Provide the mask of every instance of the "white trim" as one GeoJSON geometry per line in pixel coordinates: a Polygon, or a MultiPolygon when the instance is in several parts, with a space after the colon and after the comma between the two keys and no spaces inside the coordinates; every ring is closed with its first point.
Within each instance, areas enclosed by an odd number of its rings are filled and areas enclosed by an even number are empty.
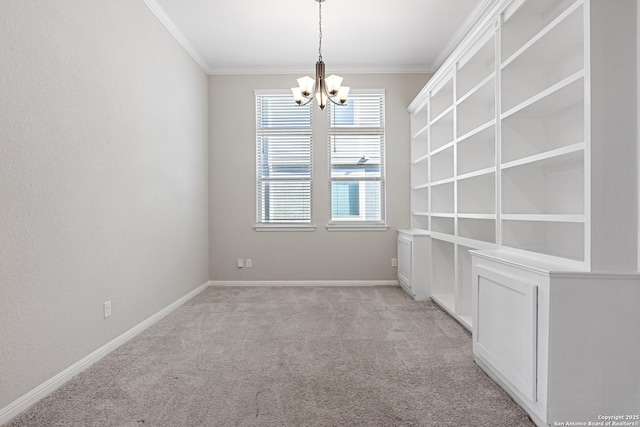
{"type": "Polygon", "coordinates": [[[485,17],[490,9],[494,7],[499,0],[481,0],[450,39],[438,55],[434,60],[429,69],[436,70],[440,68],[446,60],[479,23],[481,19],[485,17]]]}
{"type": "Polygon", "coordinates": [[[556,275],[565,272],[582,273],[586,273],[583,263],[574,260],[562,259],[548,255],[528,252],[511,248],[498,247],[497,249],[487,250],[473,251],[471,255],[508,265],[509,265],[538,274],[545,276],[552,274],[556,275]]]}
{"type": "Polygon", "coordinates": [[[202,69],[206,74],[210,75],[211,71],[207,62],[199,52],[192,44],[166,13],[156,0],[143,0],[156,17],[166,28],[169,32],[202,69]]]}
{"type": "Polygon", "coordinates": [[[555,271],[548,274],[554,278],[558,278],[580,280],[599,280],[616,281],[620,280],[625,281],[640,281],[640,273],[631,272],[627,273],[622,272],[589,272],[555,271]]]}
{"type": "Polygon", "coordinates": [[[398,280],[286,280],[254,281],[237,281],[221,280],[219,281],[210,281],[210,286],[215,287],[358,287],[381,286],[400,286],[398,280]]]}
{"type": "Polygon", "coordinates": [[[509,214],[501,213],[501,220],[513,221],[556,222],[579,223],[584,223],[586,217],[582,214],[509,214]]]}
{"type": "Polygon", "coordinates": [[[528,164],[565,155],[585,150],[585,142],[574,144],[543,152],[511,161],[501,164],[500,169],[503,170],[528,164]]]}
{"type": "Polygon", "coordinates": [[[59,373],[0,410],[0,425],[7,422],[61,386],[73,377],[86,369],[120,346],[148,328],[179,307],[200,293],[212,283],[207,282],[189,293],[132,328],[101,347],[59,373]]]}
{"type": "MultiPolygon", "coordinates": [[[[580,80],[585,78],[585,70],[582,69],[551,86],[539,92],[518,104],[500,115],[500,120],[503,121],[511,116],[512,116],[548,97],[552,96],[564,89],[572,89],[572,85],[580,80]]],[[[564,108],[575,105],[576,101],[569,99],[570,103],[561,105],[564,108]]],[[[553,112],[554,113],[562,108],[556,108],[553,112]]],[[[566,98],[563,102],[567,102],[566,98]]],[[[574,89],[573,89],[576,93],[578,92],[574,89]]]]}
{"type": "MultiPolygon", "coordinates": [[[[271,66],[259,66],[251,67],[246,66],[242,67],[214,67],[209,69],[209,75],[313,75],[315,72],[312,66],[271,66]]],[[[426,66],[404,66],[400,65],[396,66],[342,66],[333,64],[328,74],[408,74],[432,74],[436,70],[426,66]]]]}
{"type": "Polygon", "coordinates": [[[456,104],[461,104],[469,98],[483,89],[485,85],[495,78],[496,72],[494,71],[486,77],[465,93],[463,94],[457,99],[456,104]]]}
{"type": "Polygon", "coordinates": [[[259,96],[292,96],[292,94],[291,90],[287,89],[283,89],[279,88],[281,89],[254,89],[254,96],[258,97],[259,96]]]}
{"type": "Polygon", "coordinates": [[[430,236],[431,232],[427,230],[417,229],[399,229],[396,231],[400,234],[404,234],[414,236],[430,236]]]}
{"type": "Polygon", "coordinates": [[[431,68],[438,68],[432,77],[413,100],[407,108],[410,113],[416,111],[425,101],[429,92],[434,90],[440,80],[447,79],[453,71],[457,62],[457,52],[465,52],[468,47],[477,41],[491,25],[492,25],[509,3],[508,1],[496,0],[482,0],[453,37],[451,42],[446,46],[433,64],[431,68]],[[458,40],[459,44],[454,44],[452,40],[458,40]],[[473,28],[472,30],[464,32],[469,28],[473,28]]]}
{"type": "Polygon", "coordinates": [[[329,231],[388,231],[390,226],[379,224],[358,224],[350,223],[348,224],[327,224],[326,229],[329,231]]]}
{"type": "Polygon", "coordinates": [[[316,225],[306,225],[284,224],[257,224],[254,226],[254,230],[260,232],[312,232],[316,230],[316,225]]]}
{"type": "Polygon", "coordinates": [[[386,89],[382,88],[375,88],[371,89],[361,88],[355,88],[349,92],[351,93],[349,94],[366,95],[385,95],[386,93],[386,89]]]}

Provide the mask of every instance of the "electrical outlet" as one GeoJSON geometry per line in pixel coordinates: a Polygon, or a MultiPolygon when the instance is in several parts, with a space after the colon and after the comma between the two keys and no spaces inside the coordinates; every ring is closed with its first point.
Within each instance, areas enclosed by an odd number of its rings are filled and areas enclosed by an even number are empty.
{"type": "Polygon", "coordinates": [[[246,259],[245,263],[245,267],[248,268],[252,268],[252,259],[246,259]]]}
{"type": "Polygon", "coordinates": [[[242,259],[237,259],[237,268],[243,268],[244,266],[244,260],[242,259]]]}
{"type": "Polygon", "coordinates": [[[112,304],[110,300],[105,302],[104,302],[103,306],[104,316],[105,319],[111,316],[112,312],[112,308],[111,304],[112,304]]]}
{"type": "Polygon", "coordinates": [[[393,267],[397,267],[397,258],[392,258],[391,261],[391,266],[393,267]]]}

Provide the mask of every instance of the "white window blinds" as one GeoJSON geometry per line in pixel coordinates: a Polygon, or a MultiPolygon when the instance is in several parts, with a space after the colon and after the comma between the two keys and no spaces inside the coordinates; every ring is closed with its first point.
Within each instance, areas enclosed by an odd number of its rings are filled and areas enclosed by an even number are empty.
{"type": "Polygon", "coordinates": [[[299,106],[294,103],[290,94],[264,94],[256,93],[256,120],[257,155],[256,159],[257,173],[257,224],[311,224],[312,156],[312,125],[311,104],[307,106],[299,106]]]}
{"type": "Polygon", "coordinates": [[[331,191],[331,222],[336,223],[348,223],[385,224],[385,165],[384,92],[379,93],[355,94],[350,95],[346,106],[329,106],[329,129],[328,133],[329,145],[331,191]]]}

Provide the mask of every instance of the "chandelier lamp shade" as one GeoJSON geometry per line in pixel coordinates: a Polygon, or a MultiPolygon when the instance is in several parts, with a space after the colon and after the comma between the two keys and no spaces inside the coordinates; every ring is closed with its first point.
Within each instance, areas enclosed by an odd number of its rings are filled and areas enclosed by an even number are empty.
{"type": "Polygon", "coordinates": [[[295,102],[299,105],[307,105],[315,98],[320,109],[323,111],[328,102],[338,105],[345,105],[346,103],[350,87],[341,86],[343,78],[337,75],[325,76],[325,64],[322,58],[322,3],[326,0],[315,0],[319,5],[319,57],[316,66],[315,80],[308,76],[302,77],[297,80],[299,86],[291,89],[294,97],[295,102]]]}

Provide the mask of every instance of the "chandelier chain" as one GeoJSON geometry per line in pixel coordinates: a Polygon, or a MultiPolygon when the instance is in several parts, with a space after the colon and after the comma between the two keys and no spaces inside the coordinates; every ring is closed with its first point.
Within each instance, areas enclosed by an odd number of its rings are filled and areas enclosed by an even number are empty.
{"type": "Polygon", "coordinates": [[[322,2],[320,1],[318,2],[319,6],[319,59],[321,62],[322,58],[322,2]]]}

